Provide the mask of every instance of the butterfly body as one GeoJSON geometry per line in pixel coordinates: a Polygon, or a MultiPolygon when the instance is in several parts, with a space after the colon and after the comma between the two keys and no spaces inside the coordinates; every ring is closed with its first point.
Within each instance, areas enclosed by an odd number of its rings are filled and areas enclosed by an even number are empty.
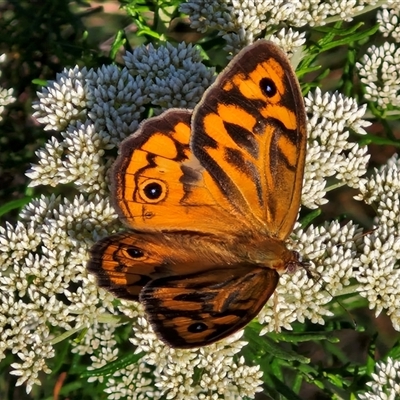
{"type": "Polygon", "coordinates": [[[96,243],[92,249],[88,269],[97,276],[98,283],[119,297],[142,302],[154,330],[161,339],[173,347],[188,348],[210,344],[231,334],[244,326],[256,316],[276,288],[280,274],[301,264],[297,253],[286,248],[285,241],[293,227],[299,209],[305,152],[305,113],[299,86],[287,58],[275,45],[266,41],[259,41],[240,52],[207,91],[194,111],[174,109],[144,122],[136,132],[121,144],[120,153],[112,172],[112,201],[120,217],[132,230],[115,234],[96,243]]]}

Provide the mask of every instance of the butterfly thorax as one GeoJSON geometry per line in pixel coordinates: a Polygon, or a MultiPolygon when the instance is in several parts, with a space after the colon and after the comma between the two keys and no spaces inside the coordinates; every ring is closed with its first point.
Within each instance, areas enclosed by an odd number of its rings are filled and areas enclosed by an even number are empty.
{"type": "Polygon", "coordinates": [[[275,269],[280,275],[284,273],[289,269],[291,271],[295,270],[303,264],[298,253],[287,248],[285,243],[281,240],[269,237],[261,237],[257,235],[255,236],[248,236],[238,240],[234,247],[236,249],[237,257],[246,260],[259,266],[275,269]]]}

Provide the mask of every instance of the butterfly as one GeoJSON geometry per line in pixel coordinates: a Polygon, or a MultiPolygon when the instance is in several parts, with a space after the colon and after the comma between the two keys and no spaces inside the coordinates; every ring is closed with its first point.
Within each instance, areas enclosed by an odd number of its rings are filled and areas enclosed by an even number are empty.
{"type": "Polygon", "coordinates": [[[123,141],[111,172],[111,198],[120,218],[130,229],[99,240],[91,249],[88,270],[97,277],[98,285],[112,292],[116,297],[140,302],[144,307],[147,317],[158,337],[173,348],[192,348],[207,345],[227,337],[245,326],[256,316],[275,290],[281,274],[303,264],[297,252],[287,249],[285,241],[292,230],[299,210],[306,150],[306,114],[298,81],[285,54],[272,42],[260,40],[240,51],[206,92],[194,110],[171,109],[160,115],[144,121],[136,132],[123,141]]]}

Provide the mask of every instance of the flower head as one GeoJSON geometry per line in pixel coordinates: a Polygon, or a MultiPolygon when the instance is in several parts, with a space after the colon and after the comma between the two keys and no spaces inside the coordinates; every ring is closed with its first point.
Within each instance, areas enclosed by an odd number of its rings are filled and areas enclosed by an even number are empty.
{"type": "Polygon", "coordinates": [[[370,101],[376,102],[379,107],[383,109],[390,109],[400,107],[400,99],[399,90],[400,74],[398,67],[400,60],[400,49],[393,43],[385,42],[382,46],[378,47],[373,45],[369,48],[359,63],[356,64],[361,77],[361,81],[365,86],[365,98],[370,101]]]}
{"type": "Polygon", "coordinates": [[[362,400],[375,400],[388,399],[392,400],[399,398],[400,394],[400,361],[394,359],[390,357],[385,361],[378,361],[375,367],[376,371],[377,372],[372,374],[373,380],[366,383],[369,388],[369,390],[359,394],[358,397],[362,400]]]}
{"type": "Polygon", "coordinates": [[[190,44],[180,43],[177,48],[168,43],[165,45],[155,49],[151,44],[147,47],[139,47],[124,56],[125,63],[130,73],[134,76],[140,76],[146,83],[144,91],[150,100],[153,106],[157,106],[154,113],[158,114],[167,109],[172,108],[194,108],[200,99],[205,89],[212,84],[215,78],[214,74],[215,72],[214,68],[207,68],[201,61],[200,52],[190,44]]]}
{"type": "Polygon", "coordinates": [[[341,186],[346,184],[352,187],[358,187],[359,178],[366,173],[366,168],[369,157],[366,147],[361,147],[356,143],[350,141],[350,130],[361,135],[366,133],[364,129],[371,124],[362,118],[365,112],[366,106],[359,107],[354,99],[347,98],[338,93],[333,94],[327,93],[323,95],[318,87],[314,93],[310,92],[305,100],[306,109],[310,116],[308,122],[308,143],[302,203],[308,207],[313,208],[325,203],[325,199],[327,178],[334,176],[337,181],[336,185],[341,186]]]}
{"type": "Polygon", "coordinates": [[[379,29],[383,34],[384,37],[390,37],[398,43],[400,42],[400,8],[399,4],[394,3],[392,8],[388,9],[384,9],[380,11],[378,11],[377,16],[377,20],[379,23],[379,29]]]}
{"type": "MultiPolygon", "coordinates": [[[[14,91],[13,89],[9,89],[1,88],[0,86],[0,123],[3,119],[2,114],[4,113],[5,109],[6,106],[13,103],[16,99],[14,96],[14,91]]],[[[6,56],[7,55],[4,54],[0,55],[0,65],[6,61],[6,56]]],[[[2,73],[0,69],[0,78],[2,73]]]]}
{"type": "Polygon", "coordinates": [[[377,0],[341,0],[340,2],[333,0],[323,2],[312,0],[303,1],[269,0],[253,0],[224,2],[203,0],[188,0],[180,6],[180,11],[190,16],[191,27],[205,33],[209,29],[216,30],[219,35],[224,37],[227,43],[226,50],[234,53],[253,42],[261,32],[266,30],[268,34],[274,33],[277,26],[284,24],[289,27],[318,26],[326,24],[327,20],[342,20],[351,21],[353,17],[365,10],[366,5],[375,5],[377,0]]]}
{"type": "Polygon", "coordinates": [[[376,316],[380,314],[383,309],[387,312],[396,330],[400,330],[400,272],[398,260],[400,259],[400,165],[399,158],[395,154],[386,165],[377,170],[368,178],[360,179],[360,194],[355,198],[364,201],[368,204],[374,205],[376,209],[375,225],[373,231],[364,237],[364,244],[362,249],[361,264],[356,276],[360,285],[358,290],[360,295],[367,298],[371,309],[375,309],[376,316]]]}

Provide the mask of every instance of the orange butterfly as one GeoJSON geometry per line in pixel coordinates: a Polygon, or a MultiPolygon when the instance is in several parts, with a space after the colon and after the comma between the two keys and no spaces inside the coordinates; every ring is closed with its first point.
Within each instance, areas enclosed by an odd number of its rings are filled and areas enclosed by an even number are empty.
{"type": "Polygon", "coordinates": [[[306,116],[299,84],[285,54],[272,42],[260,40],[239,53],[219,76],[193,111],[172,109],[141,124],[140,128],[123,142],[112,172],[112,200],[120,218],[132,229],[104,238],[92,247],[88,270],[97,276],[98,284],[118,297],[141,302],[158,337],[172,347],[187,348],[203,346],[224,338],[242,328],[257,315],[277,286],[280,274],[302,264],[297,253],[286,248],[284,241],[292,231],[299,210],[306,146],[306,116]]]}

